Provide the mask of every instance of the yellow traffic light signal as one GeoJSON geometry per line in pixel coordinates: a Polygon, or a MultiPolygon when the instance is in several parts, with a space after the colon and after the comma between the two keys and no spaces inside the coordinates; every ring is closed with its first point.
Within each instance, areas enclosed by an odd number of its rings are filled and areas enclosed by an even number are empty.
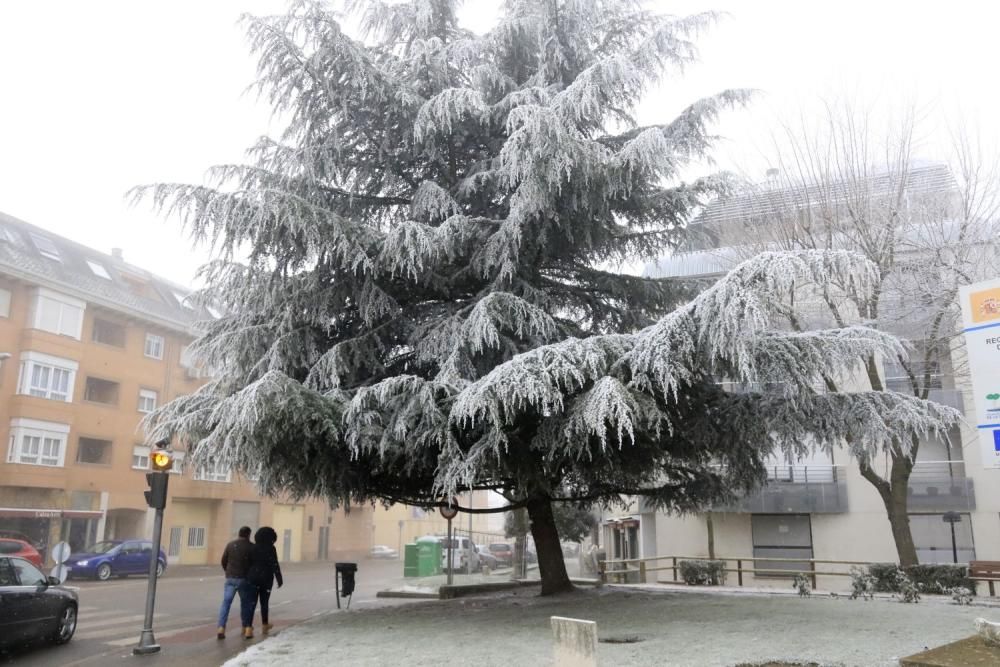
{"type": "Polygon", "coordinates": [[[166,472],[172,469],[173,461],[173,454],[166,450],[156,450],[151,453],[150,462],[151,460],[151,470],[155,472],[166,472]]]}

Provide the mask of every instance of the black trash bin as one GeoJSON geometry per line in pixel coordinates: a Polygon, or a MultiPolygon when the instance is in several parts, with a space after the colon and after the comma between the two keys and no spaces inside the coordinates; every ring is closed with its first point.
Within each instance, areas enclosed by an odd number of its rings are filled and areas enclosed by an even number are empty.
{"type": "MultiPolygon", "coordinates": [[[[355,588],[355,574],[358,568],[357,563],[349,562],[335,562],[336,593],[337,608],[340,609],[340,596],[342,595],[349,598],[352,596],[355,588]]],[[[350,599],[348,601],[348,609],[350,604],[350,599]]]]}

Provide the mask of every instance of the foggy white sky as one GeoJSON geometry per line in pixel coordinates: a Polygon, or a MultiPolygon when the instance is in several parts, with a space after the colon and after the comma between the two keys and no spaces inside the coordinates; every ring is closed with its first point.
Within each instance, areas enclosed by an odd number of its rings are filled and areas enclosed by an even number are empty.
{"type": "MultiPolygon", "coordinates": [[[[254,66],[237,20],[241,12],[276,13],[286,7],[284,0],[53,0],[41,2],[0,1],[0,210],[98,249],[124,248],[126,260],[181,283],[191,284],[194,271],[207,256],[182,237],[177,221],[160,219],[144,208],[129,208],[122,195],[133,185],[161,181],[199,182],[210,165],[241,160],[243,151],[258,135],[270,132],[270,110],[242,91],[253,81],[254,66]]],[[[924,1],[664,0],[650,3],[676,15],[712,8],[728,12],[731,16],[700,42],[703,62],[680,77],[673,77],[641,106],[642,122],[663,120],[692,100],[728,87],[750,87],[765,91],[750,110],[728,114],[718,128],[725,139],[716,155],[722,165],[759,161],[773,110],[811,104],[816,95],[849,91],[863,98],[889,102],[915,99],[937,113],[977,120],[985,134],[996,136],[1000,96],[995,85],[998,58],[995,33],[1000,17],[1000,3],[957,0],[945,3],[924,1]]],[[[496,0],[466,0],[467,25],[480,32],[489,26],[496,0]]]]}

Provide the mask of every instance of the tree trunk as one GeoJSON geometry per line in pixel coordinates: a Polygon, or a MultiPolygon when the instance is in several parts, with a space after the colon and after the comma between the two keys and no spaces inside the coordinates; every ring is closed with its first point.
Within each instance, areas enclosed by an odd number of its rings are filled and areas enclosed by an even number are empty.
{"type": "Polygon", "coordinates": [[[550,500],[546,497],[529,499],[527,506],[532,536],[536,546],[538,562],[542,584],[541,596],[574,590],[567,573],[550,500]]]}
{"type": "Polygon", "coordinates": [[[902,494],[894,488],[890,500],[885,504],[901,567],[918,564],[918,559],[909,521],[906,498],[906,487],[902,487],[902,494]]]}
{"type": "Polygon", "coordinates": [[[705,514],[706,518],[706,522],[708,542],[708,555],[709,559],[714,560],[715,558],[715,544],[714,525],[712,513],[710,511],[705,514]]]}
{"type": "Polygon", "coordinates": [[[895,544],[900,566],[917,565],[918,560],[910,526],[908,512],[908,485],[912,464],[898,456],[893,456],[888,480],[879,477],[869,465],[860,465],[862,476],[874,485],[883,500],[895,544]]]}

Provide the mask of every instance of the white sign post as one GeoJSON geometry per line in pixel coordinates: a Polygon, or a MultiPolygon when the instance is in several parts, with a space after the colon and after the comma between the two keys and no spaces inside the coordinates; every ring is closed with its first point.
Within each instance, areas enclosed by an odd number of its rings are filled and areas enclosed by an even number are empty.
{"type": "Polygon", "coordinates": [[[994,469],[1000,468],[1000,278],[961,288],[959,294],[963,316],[964,331],[975,406],[975,419],[983,465],[987,468],[994,469]]]}

